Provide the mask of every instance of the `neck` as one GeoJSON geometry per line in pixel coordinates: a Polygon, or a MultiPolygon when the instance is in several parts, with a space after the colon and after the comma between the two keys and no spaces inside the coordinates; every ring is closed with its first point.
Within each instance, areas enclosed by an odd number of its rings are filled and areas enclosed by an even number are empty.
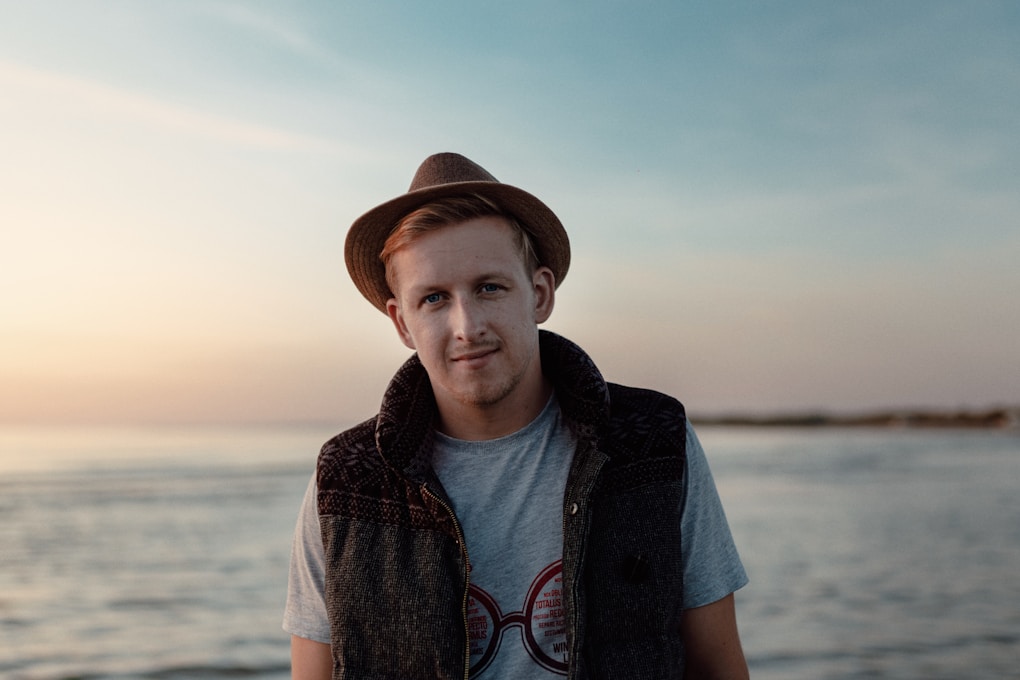
{"type": "Polygon", "coordinates": [[[452,400],[448,401],[437,397],[437,405],[439,413],[438,430],[448,436],[458,439],[470,441],[490,440],[509,435],[523,428],[533,421],[542,412],[553,392],[552,384],[542,375],[536,386],[495,404],[489,405],[466,404],[452,400]]]}

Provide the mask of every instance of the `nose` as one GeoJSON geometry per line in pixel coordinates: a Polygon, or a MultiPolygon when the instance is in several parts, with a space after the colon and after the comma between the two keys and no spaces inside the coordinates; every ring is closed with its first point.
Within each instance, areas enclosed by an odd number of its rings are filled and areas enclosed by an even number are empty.
{"type": "Polygon", "coordinates": [[[478,301],[468,298],[459,298],[454,301],[451,317],[452,329],[456,338],[463,342],[475,342],[484,337],[486,333],[486,323],[483,310],[478,301]]]}

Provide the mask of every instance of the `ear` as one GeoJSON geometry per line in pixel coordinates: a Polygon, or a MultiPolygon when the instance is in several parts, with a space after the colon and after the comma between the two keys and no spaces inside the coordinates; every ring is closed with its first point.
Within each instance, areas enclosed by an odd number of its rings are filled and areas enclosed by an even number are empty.
{"type": "Polygon", "coordinates": [[[533,288],[535,296],[535,320],[536,324],[544,323],[552,313],[555,301],[555,276],[550,268],[543,266],[536,269],[533,278],[533,288]]]}
{"type": "Polygon", "coordinates": [[[400,309],[400,306],[396,298],[391,298],[387,301],[386,310],[388,315],[393,323],[400,338],[404,345],[412,350],[416,350],[413,338],[407,326],[400,309]]]}

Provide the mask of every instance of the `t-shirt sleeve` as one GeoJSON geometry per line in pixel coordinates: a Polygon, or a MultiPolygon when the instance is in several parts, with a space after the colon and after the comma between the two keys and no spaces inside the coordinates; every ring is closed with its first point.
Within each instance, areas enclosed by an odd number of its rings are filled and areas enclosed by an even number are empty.
{"type": "Polygon", "coordinates": [[[686,439],[686,489],[681,509],[681,542],[684,565],[684,608],[693,608],[708,605],[721,599],[747,584],[748,578],[739,556],[703,449],[692,427],[688,423],[686,439]]]}
{"type": "Polygon", "coordinates": [[[292,547],[288,583],[287,598],[283,622],[283,629],[292,635],[328,644],[330,640],[330,628],[325,601],[324,553],[317,507],[317,487],[314,474],[307,488],[297,520],[292,547]]]}

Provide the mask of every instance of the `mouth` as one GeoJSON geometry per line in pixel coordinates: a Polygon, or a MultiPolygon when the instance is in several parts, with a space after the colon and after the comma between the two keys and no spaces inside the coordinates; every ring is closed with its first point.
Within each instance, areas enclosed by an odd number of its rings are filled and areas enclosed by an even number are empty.
{"type": "Polygon", "coordinates": [[[490,347],[457,354],[452,357],[452,362],[470,367],[474,367],[484,365],[491,356],[496,353],[497,349],[490,347]]]}

